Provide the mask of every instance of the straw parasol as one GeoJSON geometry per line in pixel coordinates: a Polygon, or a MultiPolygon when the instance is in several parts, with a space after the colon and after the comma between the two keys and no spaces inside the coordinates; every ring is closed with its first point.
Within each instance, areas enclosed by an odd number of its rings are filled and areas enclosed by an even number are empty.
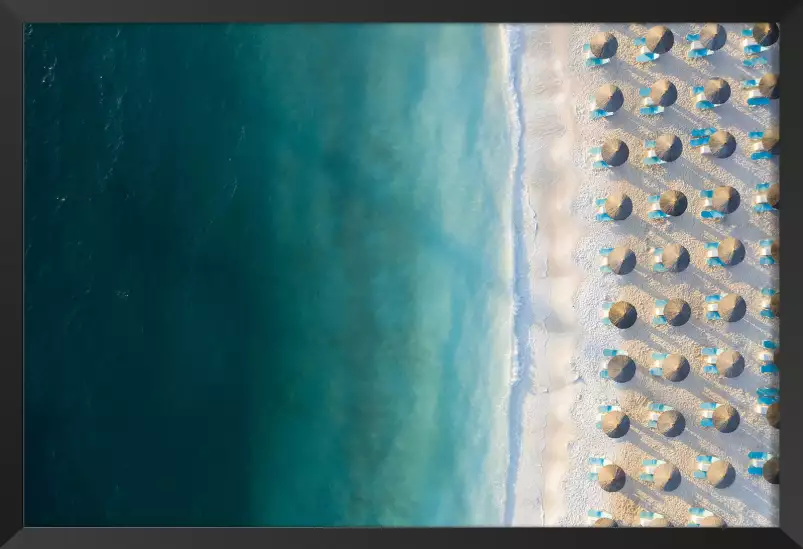
{"type": "Polygon", "coordinates": [[[598,109],[601,109],[607,112],[614,112],[620,109],[624,102],[624,98],[620,89],[615,84],[605,84],[597,90],[595,97],[595,103],[598,109]]]}
{"type": "Polygon", "coordinates": [[[681,479],[680,471],[673,465],[665,462],[657,467],[654,472],[653,479],[655,487],[665,492],[670,492],[676,489],[680,485],[681,479]]]}
{"type": "Polygon", "coordinates": [[[779,485],[780,479],[780,473],[779,458],[775,457],[772,457],[764,463],[762,470],[762,475],[765,480],[771,484],[779,485]]]}
{"type": "Polygon", "coordinates": [[[663,248],[662,259],[662,263],[667,270],[674,272],[682,272],[690,265],[690,256],[688,250],[680,244],[670,244],[663,248]]]}
{"type": "Polygon", "coordinates": [[[661,434],[670,438],[679,436],[685,429],[685,419],[681,413],[676,410],[667,410],[660,414],[657,421],[657,431],[661,434]]]}
{"type": "Polygon", "coordinates": [[[780,402],[775,402],[768,407],[766,414],[768,424],[772,427],[776,429],[780,429],[780,402]]]}
{"type": "Polygon", "coordinates": [[[672,527],[672,525],[666,518],[662,517],[661,518],[657,518],[650,521],[647,525],[649,527],[672,527]]]}
{"type": "Polygon", "coordinates": [[[598,32],[590,39],[590,48],[593,55],[597,58],[604,59],[608,59],[615,56],[618,48],[618,42],[615,36],[609,32],[598,32]]]}
{"type": "Polygon", "coordinates": [[[683,148],[682,142],[676,135],[666,133],[659,136],[656,140],[655,150],[658,157],[665,162],[672,162],[681,156],[683,148]]]}
{"type": "Polygon", "coordinates": [[[718,460],[711,464],[707,472],[706,478],[710,484],[716,488],[723,489],[729,487],[735,479],[735,471],[729,462],[722,460],[718,460]]]}
{"type": "Polygon", "coordinates": [[[615,274],[620,275],[626,275],[633,271],[637,262],[635,253],[627,246],[622,245],[614,248],[608,256],[608,265],[615,274]]]}
{"type": "Polygon", "coordinates": [[[634,376],[636,369],[635,362],[629,357],[625,355],[616,355],[610,359],[607,365],[608,377],[614,381],[620,383],[624,383],[631,380],[634,376]]]}
{"type": "Polygon", "coordinates": [[[760,45],[766,47],[773,45],[779,39],[779,29],[776,23],[756,23],[753,27],[752,34],[755,41],[760,45]]]}
{"type": "Polygon", "coordinates": [[[726,527],[726,523],[720,518],[715,516],[710,516],[703,518],[700,524],[701,527],[705,527],[722,528],[726,527]]]}
{"type": "Polygon", "coordinates": [[[611,519],[603,517],[596,519],[593,525],[595,527],[617,527],[617,523],[611,519]]]}
{"type": "Polygon", "coordinates": [[[691,309],[688,303],[682,299],[677,298],[673,299],[670,299],[664,308],[664,316],[668,324],[672,326],[681,326],[688,322],[691,316],[691,309]]]}
{"type": "Polygon", "coordinates": [[[677,99],[677,88],[669,79],[660,79],[651,86],[650,97],[652,99],[653,103],[662,107],[668,107],[675,103],[677,99]]]}
{"type": "Polygon", "coordinates": [[[780,188],[778,184],[774,184],[769,187],[766,195],[768,203],[775,209],[780,210],[780,188]]]}
{"type": "Polygon", "coordinates": [[[609,138],[603,143],[602,150],[602,158],[609,166],[616,167],[625,163],[629,156],[629,148],[621,139],[615,138],[609,138]]]}
{"type": "Polygon", "coordinates": [[[724,377],[729,378],[736,378],[744,371],[745,363],[743,356],[738,351],[732,350],[726,350],[717,357],[716,364],[718,373],[724,377]]]}
{"type": "Polygon", "coordinates": [[[776,238],[771,245],[770,249],[771,255],[776,262],[779,262],[779,250],[780,252],[779,246],[780,248],[779,238],[776,238]]]}
{"type": "Polygon", "coordinates": [[[777,292],[771,296],[770,303],[770,309],[774,316],[780,318],[780,292],[777,292]]]}
{"type": "Polygon", "coordinates": [[[746,303],[742,297],[737,294],[728,294],[719,300],[718,309],[721,318],[727,322],[736,322],[742,319],[746,313],[746,303]]]}
{"type": "Polygon", "coordinates": [[[712,198],[712,207],[718,212],[724,214],[729,214],[734,212],[740,206],[740,195],[736,189],[730,186],[720,186],[714,190],[712,198]]]}
{"type": "Polygon", "coordinates": [[[736,141],[734,136],[730,132],[723,130],[717,130],[710,138],[708,144],[711,153],[714,157],[724,159],[732,155],[736,149],[736,141]]]}
{"type": "Polygon", "coordinates": [[[731,95],[731,89],[729,83],[721,77],[714,77],[716,78],[709,79],[704,86],[703,93],[706,99],[715,105],[725,104],[731,95]]]}
{"type": "Polygon", "coordinates": [[[630,423],[628,416],[620,411],[610,411],[603,416],[602,423],[602,430],[609,438],[621,438],[629,431],[630,423]]]}
{"type": "Polygon", "coordinates": [[[718,256],[726,266],[733,266],[738,264],[745,258],[745,248],[741,241],[733,237],[728,237],[719,243],[718,248],[718,256]]]}
{"type": "Polygon", "coordinates": [[[775,100],[779,98],[779,94],[780,90],[779,85],[779,74],[773,73],[767,73],[762,76],[759,82],[759,90],[764,97],[775,100]]]}
{"type": "Polygon", "coordinates": [[[608,317],[613,325],[620,329],[626,329],[632,327],[637,319],[637,311],[633,305],[624,301],[619,301],[612,306],[608,313],[608,317]]]}
{"type": "Polygon", "coordinates": [[[714,411],[713,417],[714,425],[719,432],[726,433],[730,433],[736,430],[740,423],[740,417],[738,411],[730,405],[726,404],[717,407],[714,411]]]}
{"type": "Polygon", "coordinates": [[[604,207],[606,213],[614,220],[619,221],[626,219],[632,214],[632,202],[629,196],[623,193],[616,193],[607,197],[604,207]]]}
{"type": "Polygon", "coordinates": [[[773,127],[764,132],[761,141],[764,149],[774,155],[780,155],[780,151],[779,128],[773,127]]]}
{"type": "Polygon", "coordinates": [[[626,480],[626,476],[623,470],[618,466],[614,464],[610,464],[600,468],[598,475],[598,483],[603,490],[607,492],[616,492],[620,490],[624,487],[626,480]]]}
{"type": "Polygon", "coordinates": [[[717,23],[706,23],[703,27],[700,33],[700,41],[703,46],[709,50],[716,51],[720,49],[725,45],[727,38],[727,34],[723,26],[717,23]]]}
{"type": "Polygon", "coordinates": [[[687,209],[688,203],[687,197],[681,191],[675,190],[667,190],[659,197],[659,205],[662,211],[667,215],[676,217],[682,215],[685,211],[687,209]]]}
{"type": "Polygon", "coordinates": [[[662,376],[666,379],[673,382],[679,382],[684,380],[690,374],[690,365],[687,359],[681,355],[677,354],[670,354],[663,360],[662,367],[662,376]]]}
{"type": "Polygon", "coordinates": [[[646,38],[646,45],[649,51],[658,54],[664,54],[671,50],[674,44],[674,36],[671,30],[665,26],[660,25],[652,27],[647,33],[646,38]]]}

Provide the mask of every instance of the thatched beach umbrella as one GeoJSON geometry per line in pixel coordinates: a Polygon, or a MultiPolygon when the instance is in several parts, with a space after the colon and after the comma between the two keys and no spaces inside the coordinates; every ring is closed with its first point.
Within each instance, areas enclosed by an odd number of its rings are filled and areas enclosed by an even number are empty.
{"type": "Polygon", "coordinates": [[[740,195],[736,189],[730,186],[720,186],[714,190],[712,198],[712,207],[718,212],[724,214],[729,214],[734,212],[740,206],[740,195]]]}
{"type": "Polygon", "coordinates": [[[718,406],[714,411],[713,418],[714,425],[717,430],[723,433],[730,433],[736,430],[740,423],[740,417],[738,411],[733,407],[727,404],[718,406]]]}
{"type": "Polygon", "coordinates": [[[610,464],[600,468],[598,475],[598,483],[603,490],[607,492],[616,492],[620,490],[624,487],[626,480],[625,472],[618,466],[614,464],[610,464]]]}
{"type": "Polygon", "coordinates": [[[592,53],[596,58],[607,59],[614,57],[618,49],[618,42],[615,36],[609,32],[598,32],[590,39],[590,48],[592,53]]]}
{"type": "Polygon", "coordinates": [[[665,492],[670,492],[676,489],[680,485],[681,479],[680,471],[673,465],[668,463],[665,463],[658,466],[655,470],[653,476],[654,484],[656,488],[665,492]]]}
{"type": "Polygon", "coordinates": [[[607,197],[604,206],[605,211],[614,221],[620,221],[628,218],[632,212],[632,201],[629,196],[623,193],[616,193],[607,197]]]}
{"type": "Polygon", "coordinates": [[[615,138],[608,138],[603,144],[601,154],[602,154],[602,158],[609,166],[614,167],[620,166],[626,162],[629,156],[629,148],[621,139],[615,138]]]}
{"type": "Polygon", "coordinates": [[[715,105],[720,105],[726,103],[731,94],[731,89],[729,83],[721,77],[714,77],[716,78],[709,79],[704,86],[703,94],[707,100],[715,105]]]}
{"type": "Polygon", "coordinates": [[[768,47],[774,44],[779,39],[779,29],[776,23],[756,23],[753,27],[752,34],[755,41],[761,46],[768,47]]]}
{"type": "Polygon", "coordinates": [[[722,460],[718,460],[710,465],[706,477],[709,483],[716,488],[723,489],[729,487],[735,479],[735,471],[729,462],[722,460]]]}
{"type": "Polygon", "coordinates": [[[775,402],[768,407],[766,414],[767,421],[770,426],[776,429],[780,429],[780,402],[775,402]]]}
{"type": "Polygon", "coordinates": [[[770,309],[774,316],[780,318],[780,292],[777,292],[771,296],[770,301],[770,309]]]}
{"type": "Polygon", "coordinates": [[[745,363],[743,356],[738,351],[732,350],[726,350],[717,357],[716,364],[717,370],[720,375],[727,378],[736,378],[744,371],[745,363]]]}
{"type": "Polygon", "coordinates": [[[772,457],[764,463],[762,470],[762,475],[765,480],[771,484],[779,485],[780,479],[780,471],[779,458],[775,457],[772,457]]]}
{"type": "Polygon", "coordinates": [[[780,90],[779,85],[779,75],[775,73],[767,73],[762,76],[759,82],[759,90],[764,97],[775,100],[779,98],[779,94],[780,90]]]}
{"type": "Polygon", "coordinates": [[[667,190],[659,197],[659,206],[664,213],[670,216],[676,217],[682,215],[685,211],[687,209],[688,203],[687,197],[681,191],[675,190],[667,190]]]}
{"type": "Polygon", "coordinates": [[[659,433],[670,438],[678,436],[684,431],[686,425],[684,416],[676,410],[668,410],[661,413],[658,418],[656,428],[659,433]]]}
{"type": "Polygon", "coordinates": [[[672,162],[681,156],[683,148],[682,142],[676,135],[666,133],[659,136],[656,140],[655,153],[663,162],[672,162]]]}
{"type": "Polygon", "coordinates": [[[614,248],[608,256],[608,265],[615,274],[620,275],[626,275],[633,271],[636,265],[637,260],[634,252],[629,247],[622,245],[614,248]]]}
{"type": "Polygon", "coordinates": [[[720,49],[725,45],[727,38],[727,34],[725,29],[721,24],[715,23],[706,23],[703,27],[700,33],[700,41],[703,46],[709,50],[716,51],[720,49]]]}
{"type": "Polygon", "coordinates": [[[703,518],[700,524],[701,527],[705,527],[722,528],[726,527],[726,523],[720,518],[715,516],[710,516],[703,518]]]}
{"type": "Polygon", "coordinates": [[[768,188],[766,195],[767,200],[768,204],[777,210],[780,210],[780,188],[778,184],[773,184],[768,188]]]}
{"type": "Polygon", "coordinates": [[[595,527],[617,527],[617,523],[611,519],[603,517],[596,519],[593,525],[595,527]]]}
{"type": "Polygon", "coordinates": [[[671,50],[674,44],[674,36],[671,30],[665,26],[661,25],[652,27],[647,33],[646,38],[646,45],[649,51],[659,54],[664,54],[671,50]]]}
{"type": "Polygon", "coordinates": [[[672,527],[672,525],[666,518],[662,517],[661,518],[657,518],[650,521],[647,525],[649,527],[672,527]]]}
{"type": "Polygon", "coordinates": [[[708,144],[711,153],[714,157],[722,159],[727,158],[735,152],[736,148],[736,141],[734,136],[730,132],[723,130],[717,130],[710,138],[708,144]]]}
{"type": "Polygon", "coordinates": [[[602,430],[609,438],[621,438],[629,431],[630,425],[630,421],[627,415],[620,411],[610,411],[603,416],[602,423],[602,430]]]}
{"type": "Polygon", "coordinates": [[[779,238],[776,238],[771,245],[770,250],[771,255],[776,262],[779,262],[779,257],[780,247],[779,238]]]}
{"type": "Polygon", "coordinates": [[[687,302],[678,298],[670,299],[664,308],[664,316],[668,324],[672,326],[681,326],[688,322],[691,316],[691,308],[687,302]]]}
{"type": "Polygon", "coordinates": [[[624,100],[622,92],[616,85],[610,84],[605,84],[597,90],[595,97],[595,103],[597,108],[609,112],[615,112],[622,107],[624,100]]]}
{"type": "Polygon", "coordinates": [[[650,97],[654,104],[663,107],[668,107],[675,103],[677,99],[677,88],[669,79],[660,79],[651,86],[650,97]]]}
{"type": "Polygon", "coordinates": [[[739,240],[733,237],[728,237],[720,242],[717,249],[719,257],[726,266],[733,266],[738,264],[745,258],[745,249],[743,243],[739,240]]]}
{"type": "Polygon", "coordinates": [[[663,248],[662,263],[666,269],[673,272],[682,272],[690,265],[690,256],[688,251],[684,246],[677,244],[670,244],[663,248]]]}
{"type": "Polygon", "coordinates": [[[776,156],[780,155],[780,151],[779,128],[773,127],[764,132],[761,140],[764,150],[765,150],[776,156]]]}
{"type": "Polygon", "coordinates": [[[620,329],[626,329],[632,327],[637,319],[637,311],[633,305],[624,301],[619,301],[614,304],[609,311],[608,316],[609,319],[613,325],[620,329]]]}
{"type": "Polygon", "coordinates": [[[673,382],[679,382],[684,380],[690,374],[690,365],[687,359],[681,355],[677,354],[670,354],[663,360],[662,367],[662,376],[666,379],[673,382]]]}
{"type": "Polygon", "coordinates": [[[746,313],[746,304],[743,298],[737,294],[729,294],[720,299],[718,306],[718,311],[721,318],[727,322],[736,322],[742,319],[746,313]]]}
{"type": "Polygon", "coordinates": [[[634,376],[636,369],[635,362],[629,357],[625,355],[616,355],[610,359],[607,365],[608,377],[614,381],[620,383],[624,383],[631,380],[634,376]]]}

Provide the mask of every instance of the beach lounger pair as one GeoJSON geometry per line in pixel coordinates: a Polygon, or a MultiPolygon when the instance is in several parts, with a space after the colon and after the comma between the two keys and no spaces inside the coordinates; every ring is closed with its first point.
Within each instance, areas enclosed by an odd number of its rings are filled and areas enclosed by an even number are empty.
{"type": "Polygon", "coordinates": [[[764,350],[758,353],[758,358],[762,365],[760,369],[761,373],[778,374],[779,370],[777,365],[775,363],[775,353],[779,347],[776,342],[769,340],[763,340],[761,344],[764,350]]]}
{"type": "Polygon", "coordinates": [[[742,43],[742,48],[746,58],[742,61],[744,66],[752,68],[769,63],[766,57],[759,55],[763,52],[769,49],[769,47],[761,46],[753,37],[753,32],[751,28],[741,30],[741,34],[743,38],[742,43]]]}
{"type": "Polygon", "coordinates": [[[780,397],[780,393],[778,388],[764,387],[756,390],[756,403],[755,412],[761,415],[766,415],[769,406],[779,401],[780,397]]]}
{"type": "Polygon", "coordinates": [[[754,197],[754,203],[753,208],[755,212],[760,213],[772,211],[778,211],[769,202],[767,193],[772,185],[771,183],[761,183],[756,185],[755,189],[756,193],[754,197]]]}

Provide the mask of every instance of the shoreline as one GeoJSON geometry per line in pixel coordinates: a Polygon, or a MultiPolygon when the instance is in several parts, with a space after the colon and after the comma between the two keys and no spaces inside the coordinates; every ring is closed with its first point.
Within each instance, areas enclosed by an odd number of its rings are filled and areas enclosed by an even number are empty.
{"type": "Polygon", "coordinates": [[[518,380],[511,391],[511,440],[520,451],[511,455],[505,525],[546,526],[554,524],[561,512],[561,495],[554,479],[565,474],[566,446],[572,435],[569,412],[574,396],[572,376],[565,367],[577,338],[576,325],[570,311],[570,301],[577,283],[569,252],[573,245],[574,234],[564,216],[574,192],[573,179],[562,161],[572,142],[572,129],[567,110],[566,96],[560,94],[561,78],[545,85],[540,73],[559,70],[557,63],[566,65],[568,52],[562,53],[566,27],[561,25],[529,25],[517,28],[519,40],[517,91],[520,103],[518,112],[523,135],[520,148],[520,167],[515,195],[516,281],[516,340],[518,380]],[[553,45],[551,55],[533,49],[533,38],[538,48],[541,39],[553,45]],[[549,147],[544,146],[539,137],[550,134],[549,147]]]}

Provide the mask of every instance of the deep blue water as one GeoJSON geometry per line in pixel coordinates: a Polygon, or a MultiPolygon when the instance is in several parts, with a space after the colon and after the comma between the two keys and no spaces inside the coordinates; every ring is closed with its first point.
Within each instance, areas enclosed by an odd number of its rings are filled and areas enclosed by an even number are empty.
{"type": "Polygon", "coordinates": [[[36,25],[26,30],[25,191],[25,508],[27,525],[447,525],[500,523],[507,460],[505,410],[511,337],[511,147],[498,28],[461,25],[224,26],[220,25],[36,25]]]}

